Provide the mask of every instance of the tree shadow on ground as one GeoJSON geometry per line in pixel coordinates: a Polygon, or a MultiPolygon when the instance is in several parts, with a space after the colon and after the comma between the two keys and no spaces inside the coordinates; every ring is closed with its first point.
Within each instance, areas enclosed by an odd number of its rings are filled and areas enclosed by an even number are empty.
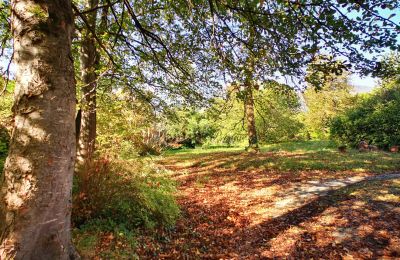
{"type": "MultiPolygon", "coordinates": [[[[360,153],[355,151],[345,154],[330,150],[325,151],[303,152],[265,152],[257,154],[242,152],[223,152],[211,154],[187,155],[178,155],[167,158],[160,163],[177,172],[182,169],[188,170],[190,175],[209,174],[214,177],[222,172],[251,172],[256,173],[268,171],[273,171],[299,173],[306,171],[323,171],[326,173],[320,176],[327,176],[326,172],[352,171],[361,172],[365,172],[370,171],[376,173],[380,173],[393,170],[400,168],[400,155],[381,152],[371,153],[360,153]]],[[[178,172],[175,176],[181,175],[178,172]]]]}
{"type": "Polygon", "coordinates": [[[349,255],[359,258],[400,257],[400,232],[396,227],[400,226],[400,202],[386,202],[370,200],[363,201],[351,194],[366,187],[369,181],[360,181],[334,190],[321,192],[317,197],[298,207],[276,217],[267,219],[257,224],[253,224],[249,216],[244,216],[241,211],[234,208],[227,198],[206,204],[201,195],[194,195],[207,191],[194,191],[193,196],[182,198],[180,202],[183,209],[183,218],[178,224],[176,229],[165,235],[168,239],[169,243],[162,243],[157,258],[182,259],[186,257],[206,259],[267,259],[276,257],[307,258],[321,258],[339,259],[349,255]]]}

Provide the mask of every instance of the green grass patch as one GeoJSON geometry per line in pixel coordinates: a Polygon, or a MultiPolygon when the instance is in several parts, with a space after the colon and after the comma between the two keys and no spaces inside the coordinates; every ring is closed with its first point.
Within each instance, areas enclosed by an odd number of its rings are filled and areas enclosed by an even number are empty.
{"type": "Polygon", "coordinates": [[[329,151],[336,150],[336,146],[334,142],[327,140],[315,140],[313,141],[307,141],[289,142],[273,144],[270,144],[261,146],[261,151],[264,152],[274,152],[279,151],[296,152],[294,151],[300,152],[304,152],[329,151]]]}
{"type": "Polygon", "coordinates": [[[79,229],[75,228],[73,231],[73,240],[74,244],[78,250],[82,259],[93,259],[100,256],[103,259],[138,259],[135,253],[135,250],[137,246],[136,235],[135,233],[120,226],[114,226],[110,231],[110,227],[109,223],[103,222],[98,220],[94,220],[86,224],[79,229]]]}
{"type": "Polygon", "coordinates": [[[257,154],[246,153],[243,149],[237,148],[199,149],[193,149],[189,152],[183,151],[165,155],[166,161],[182,167],[190,167],[217,168],[246,171],[249,170],[261,170],[298,171],[313,171],[317,170],[332,171],[345,171],[381,173],[400,169],[400,153],[390,153],[382,151],[361,153],[358,150],[350,149],[345,153],[340,153],[332,142],[328,141],[309,141],[307,142],[298,142],[274,144],[266,145],[261,147],[261,152],[257,154]]]}
{"type": "Polygon", "coordinates": [[[193,149],[187,148],[177,149],[173,149],[167,150],[163,152],[163,155],[167,156],[174,155],[186,154],[191,155],[191,154],[196,155],[214,153],[224,152],[228,152],[243,151],[245,147],[237,146],[229,146],[231,147],[225,146],[210,146],[206,147],[197,147],[193,149]]]}

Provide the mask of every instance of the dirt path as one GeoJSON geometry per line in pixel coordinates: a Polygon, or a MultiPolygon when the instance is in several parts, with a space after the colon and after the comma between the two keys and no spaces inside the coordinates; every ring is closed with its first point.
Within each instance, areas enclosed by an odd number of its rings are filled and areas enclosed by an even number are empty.
{"type": "Polygon", "coordinates": [[[393,184],[400,176],[399,172],[376,175],[369,173],[309,171],[305,172],[285,172],[248,170],[244,171],[197,165],[178,167],[169,165],[176,173],[175,177],[180,184],[179,193],[179,200],[182,210],[182,217],[175,229],[159,233],[157,240],[146,242],[154,246],[142,250],[140,254],[143,258],[158,259],[257,259],[286,258],[363,259],[384,257],[400,259],[400,183],[393,184]]]}
{"type": "Polygon", "coordinates": [[[357,176],[342,178],[335,180],[322,181],[315,180],[307,181],[304,183],[300,182],[295,184],[290,188],[282,192],[281,199],[276,202],[274,209],[274,214],[270,215],[272,217],[277,217],[283,213],[289,208],[297,208],[303,205],[311,198],[318,196],[325,196],[330,194],[329,192],[342,188],[361,184],[368,181],[380,181],[396,179],[400,178],[400,173],[394,172],[396,173],[388,173],[380,175],[364,176],[357,176]]]}

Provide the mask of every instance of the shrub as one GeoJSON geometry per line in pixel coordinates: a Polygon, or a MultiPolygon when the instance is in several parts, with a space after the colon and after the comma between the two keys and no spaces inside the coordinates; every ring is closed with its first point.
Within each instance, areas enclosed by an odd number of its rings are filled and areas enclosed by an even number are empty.
{"type": "Polygon", "coordinates": [[[73,198],[73,222],[77,227],[95,221],[101,221],[107,227],[112,230],[116,227],[123,227],[127,229],[134,229],[142,226],[148,228],[152,228],[160,225],[168,227],[173,225],[179,214],[179,209],[173,194],[175,190],[174,183],[162,176],[162,172],[154,166],[148,161],[133,160],[129,161],[117,161],[111,162],[107,159],[102,158],[92,163],[79,171],[75,179],[73,198]]]}
{"type": "Polygon", "coordinates": [[[2,173],[4,165],[5,160],[7,156],[8,151],[9,135],[7,129],[2,127],[0,123],[0,174],[2,173]]]}
{"type": "MultiPolygon", "coordinates": [[[[7,90],[0,97],[0,176],[3,170],[4,163],[8,153],[8,146],[10,138],[10,134],[12,126],[12,113],[11,109],[13,102],[13,97],[12,93],[14,88],[14,82],[10,80],[7,90]]],[[[5,84],[4,80],[1,77],[0,81],[1,85],[5,84]]]]}
{"type": "Polygon", "coordinates": [[[350,109],[333,120],[330,128],[332,137],[343,143],[347,143],[355,147],[360,141],[364,140],[371,144],[376,145],[382,148],[387,148],[390,146],[400,144],[400,116],[398,112],[400,109],[400,84],[393,82],[382,87],[373,93],[364,97],[353,109],[350,109]]]}

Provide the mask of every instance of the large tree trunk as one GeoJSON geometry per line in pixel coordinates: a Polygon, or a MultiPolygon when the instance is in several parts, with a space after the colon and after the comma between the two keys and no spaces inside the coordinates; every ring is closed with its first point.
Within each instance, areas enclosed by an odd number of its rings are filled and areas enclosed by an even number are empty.
{"type": "Polygon", "coordinates": [[[70,259],[71,241],[70,219],[71,209],[71,193],[75,154],[75,131],[74,120],[76,103],[73,64],[71,53],[71,34],[73,27],[73,18],[70,0],[12,0],[12,25],[14,41],[14,60],[16,67],[16,83],[14,107],[15,120],[9,153],[1,179],[0,226],[1,230],[0,245],[0,259],[70,259]]]}
{"type": "MultiPolygon", "coordinates": [[[[77,162],[78,166],[85,165],[92,160],[95,151],[96,135],[96,103],[97,77],[96,73],[97,61],[98,60],[95,40],[93,32],[95,32],[97,16],[97,10],[88,14],[87,20],[92,29],[90,30],[87,28],[82,31],[82,40],[80,53],[81,69],[81,77],[83,85],[81,89],[82,94],[81,109],[82,113],[81,116],[80,129],[77,154],[77,162]]],[[[88,10],[92,9],[98,6],[98,0],[86,0],[86,6],[88,10]]]]}
{"type": "Polygon", "coordinates": [[[254,106],[253,89],[251,84],[247,84],[246,88],[244,104],[245,106],[245,114],[247,125],[248,140],[249,144],[247,148],[248,151],[258,151],[259,147],[258,146],[258,141],[256,128],[255,119],[254,106]]]}

